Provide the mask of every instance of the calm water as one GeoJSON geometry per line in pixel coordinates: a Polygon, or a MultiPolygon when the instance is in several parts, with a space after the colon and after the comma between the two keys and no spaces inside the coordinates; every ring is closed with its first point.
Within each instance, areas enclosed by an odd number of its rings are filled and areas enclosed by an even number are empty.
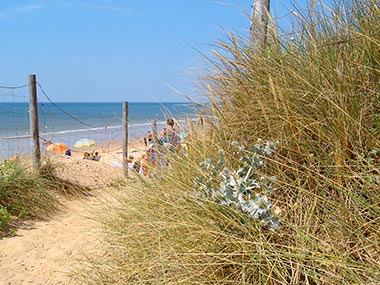
{"type": "MultiPolygon", "coordinates": [[[[38,103],[39,119],[39,125],[41,141],[46,140],[50,140],[54,142],[60,141],[72,146],[79,138],[90,138],[96,141],[102,140],[117,141],[122,139],[122,134],[121,127],[122,103],[38,103]]],[[[0,103],[0,157],[6,157],[21,153],[28,153],[31,149],[31,144],[29,128],[29,108],[28,103],[0,103]]],[[[147,131],[151,129],[151,120],[156,119],[158,123],[158,127],[162,127],[166,119],[170,117],[174,117],[179,120],[183,120],[187,114],[190,118],[195,117],[196,111],[194,111],[195,106],[189,103],[129,103],[128,112],[129,138],[143,136],[147,131]]]]}

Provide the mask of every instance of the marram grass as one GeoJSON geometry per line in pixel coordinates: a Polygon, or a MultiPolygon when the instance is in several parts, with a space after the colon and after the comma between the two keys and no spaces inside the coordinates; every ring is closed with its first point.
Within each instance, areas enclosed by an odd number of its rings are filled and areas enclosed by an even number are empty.
{"type": "Polygon", "coordinates": [[[53,161],[43,160],[40,168],[38,171],[31,169],[31,167],[24,164],[21,160],[16,159],[14,160],[7,160],[0,162],[0,236],[12,233],[17,229],[17,218],[30,218],[45,219],[50,217],[55,214],[60,210],[62,205],[57,197],[70,197],[74,196],[78,197],[90,191],[90,189],[70,182],[60,178],[56,174],[57,170],[60,166],[53,161]]]}
{"type": "Polygon", "coordinates": [[[169,167],[160,173],[160,178],[137,182],[125,187],[126,197],[120,201],[120,207],[109,209],[103,220],[107,231],[107,248],[97,259],[91,259],[81,276],[87,284],[380,284],[380,171],[379,167],[380,135],[380,88],[379,83],[380,9],[377,1],[343,2],[335,6],[334,18],[321,6],[314,6],[300,18],[297,32],[292,40],[283,40],[271,29],[266,50],[259,54],[251,54],[246,44],[237,42],[232,35],[230,43],[221,43],[221,48],[216,54],[215,66],[219,67],[204,80],[211,103],[211,109],[205,117],[206,123],[205,133],[193,131],[188,139],[189,153],[185,159],[172,159],[169,167]],[[256,143],[258,138],[277,142],[277,151],[267,160],[266,175],[277,177],[271,200],[279,215],[281,226],[277,231],[271,231],[235,208],[200,200],[194,185],[194,178],[205,174],[199,164],[209,158],[217,159],[218,149],[224,149],[226,166],[233,168],[238,164],[230,143],[235,140],[248,147],[256,143]]]}

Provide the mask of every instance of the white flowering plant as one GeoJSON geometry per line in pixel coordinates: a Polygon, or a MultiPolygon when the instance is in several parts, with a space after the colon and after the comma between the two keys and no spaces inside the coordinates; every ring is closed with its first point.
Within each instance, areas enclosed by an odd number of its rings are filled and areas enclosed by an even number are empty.
{"type": "Polygon", "coordinates": [[[280,225],[279,219],[271,209],[272,204],[269,198],[270,193],[274,190],[275,176],[267,177],[259,175],[258,170],[267,167],[264,158],[271,155],[276,149],[275,144],[268,141],[264,143],[260,141],[256,144],[250,147],[246,148],[234,141],[230,144],[234,147],[237,156],[239,157],[237,170],[231,170],[225,166],[225,154],[223,150],[218,150],[218,159],[215,164],[213,159],[207,159],[200,164],[205,172],[203,176],[196,177],[194,187],[200,192],[203,197],[221,205],[229,206],[233,206],[251,218],[258,220],[262,224],[273,231],[278,229],[280,225]]]}

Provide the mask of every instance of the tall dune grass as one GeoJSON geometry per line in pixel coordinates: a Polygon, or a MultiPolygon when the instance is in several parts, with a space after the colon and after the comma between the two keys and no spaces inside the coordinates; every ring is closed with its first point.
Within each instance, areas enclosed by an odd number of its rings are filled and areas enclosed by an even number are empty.
{"type": "Polygon", "coordinates": [[[300,10],[298,30],[294,40],[281,40],[273,28],[266,50],[261,54],[251,54],[246,44],[237,42],[232,35],[230,42],[220,43],[221,49],[216,52],[216,69],[205,81],[212,104],[205,134],[196,133],[188,139],[189,155],[182,159],[172,159],[168,168],[161,173],[161,178],[139,182],[127,187],[127,196],[113,214],[103,216],[107,232],[108,248],[99,259],[91,259],[82,275],[87,284],[380,284],[380,194],[379,143],[380,87],[379,83],[380,9],[377,1],[345,2],[337,7],[333,18],[322,6],[316,6],[302,15],[300,10]],[[215,157],[219,148],[226,151],[226,165],[231,166],[238,164],[231,148],[231,140],[248,146],[255,144],[258,138],[278,142],[278,151],[267,163],[266,174],[277,177],[276,189],[271,196],[273,204],[279,209],[282,228],[272,232],[253,219],[249,219],[238,210],[200,199],[193,186],[194,178],[203,173],[198,163],[209,157],[215,157]]]}

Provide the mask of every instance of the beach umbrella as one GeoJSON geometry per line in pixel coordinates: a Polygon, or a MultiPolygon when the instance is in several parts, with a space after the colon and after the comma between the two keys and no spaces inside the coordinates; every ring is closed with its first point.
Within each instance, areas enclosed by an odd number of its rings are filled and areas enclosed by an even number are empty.
{"type": "Polygon", "coordinates": [[[68,148],[66,144],[62,143],[51,143],[53,144],[49,144],[46,148],[46,150],[50,151],[61,152],[65,151],[68,148]]]}
{"type": "Polygon", "coordinates": [[[80,148],[81,147],[86,147],[95,145],[95,141],[94,141],[90,139],[81,139],[77,141],[74,145],[74,147],[80,148]]]}

